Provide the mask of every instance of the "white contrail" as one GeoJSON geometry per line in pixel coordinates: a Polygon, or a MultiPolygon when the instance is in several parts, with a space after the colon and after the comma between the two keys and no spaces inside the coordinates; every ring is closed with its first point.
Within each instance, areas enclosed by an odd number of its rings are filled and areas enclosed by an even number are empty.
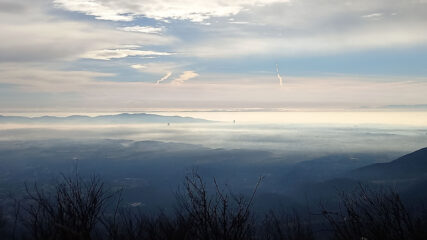
{"type": "Polygon", "coordinates": [[[156,85],[160,84],[160,82],[167,80],[172,74],[172,72],[168,72],[168,73],[156,82],[156,85]]]}
{"type": "Polygon", "coordinates": [[[280,87],[283,87],[283,79],[280,74],[279,72],[278,65],[277,63],[276,66],[277,77],[279,81],[280,87]]]}

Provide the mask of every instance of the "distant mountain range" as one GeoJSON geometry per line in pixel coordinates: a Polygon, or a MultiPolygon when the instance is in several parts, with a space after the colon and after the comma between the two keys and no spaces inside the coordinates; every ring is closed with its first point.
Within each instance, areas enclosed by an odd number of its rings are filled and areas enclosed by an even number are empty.
{"type": "Polygon", "coordinates": [[[75,115],[64,117],[49,116],[35,117],[9,116],[4,116],[0,115],[0,123],[10,123],[33,124],[127,124],[150,123],[206,123],[211,121],[207,120],[188,117],[172,116],[165,116],[153,114],[139,113],[134,114],[126,113],[114,115],[102,115],[94,117],[87,116],[81,115],[75,115]]]}

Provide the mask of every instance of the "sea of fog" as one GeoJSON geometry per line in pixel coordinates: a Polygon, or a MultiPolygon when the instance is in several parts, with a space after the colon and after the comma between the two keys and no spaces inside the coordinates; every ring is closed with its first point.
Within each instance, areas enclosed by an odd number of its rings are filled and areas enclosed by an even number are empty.
{"type": "Polygon", "coordinates": [[[183,124],[147,124],[73,125],[67,124],[59,125],[31,124],[27,125],[13,124],[0,124],[0,141],[21,140],[42,140],[61,139],[84,140],[115,139],[139,141],[154,141],[184,143],[200,145],[210,148],[266,150],[279,155],[301,153],[314,156],[333,153],[356,152],[394,152],[405,153],[413,151],[427,146],[427,112],[202,112],[190,111],[186,112],[152,112],[156,114],[170,116],[182,116],[206,119],[215,121],[211,123],[183,124]]]}
{"type": "MultiPolygon", "coordinates": [[[[259,177],[265,177],[257,199],[258,209],[267,211],[266,206],[276,208],[287,205],[291,208],[302,207],[308,196],[315,207],[322,199],[330,199],[336,196],[338,187],[349,190],[354,189],[355,183],[344,179],[351,171],[370,164],[389,161],[427,146],[427,113],[419,112],[226,112],[157,112],[152,113],[168,116],[183,116],[212,120],[204,123],[166,123],[162,117],[162,123],[128,124],[104,124],[83,122],[56,124],[35,122],[26,124],[8,123],[0,124],[0,200],[7,198],[9,191],[19,195],[25,192],[24,183],[37,181],[45,183],[54,181],[62,174],[72,173],[78,165],[79,174],[99,174],[112,188],[125,188],[124,200],[128,205],[141,204],[141,208],[146,210],[163,208],[174,204],[174,194],[187,174],[195,169],[206,179],[216,178],[219,184],[236,193],[250,194],[259,177]]],[[[66,116],[76,113],[48,114],[66,116]]],[[[92,113],[79,113],[83,115],[97,116],[92,113]]]]}

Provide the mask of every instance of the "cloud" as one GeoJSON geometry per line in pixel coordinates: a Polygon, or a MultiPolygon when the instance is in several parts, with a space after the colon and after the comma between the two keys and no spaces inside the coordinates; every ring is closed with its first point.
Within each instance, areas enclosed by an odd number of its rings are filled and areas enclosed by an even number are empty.
{"type": "MultiPolygon", "coordinates": [[[[85,101],[75,98],[82,105],[92,101],[97,104],[134,102],[136,107],[142,102],[148,103],[152,100],[157,103],[163,101],[173,105],[174,101],[187,101],[191,106],[195,98],[210,102],[222,99],[225,107],[229,102],[242,103],[254,102],[283,104],[290,103],[353,104],[417,104],[426,102],[426,80],[422,83],[411,83],[401,79],[395,84],[390,79],[384,78],[382,83],[370,78],[354,79],[330,79],[322,76],[315,80],[298,78],[286,75],[286,88],[277,89],[277,82],[272,80],[271,70],[263,77],[238,74],[247,70],[252,61],[247,56],[260,56],[255,61],[273,61],[265,59],[276,59],[281,62],[292,61],[292,57],[319,56],[338,54],[340,58],[349,58],[344,53],[373,50],[382,50],[391,56],[417,56],[405,62],[407,58],[396,58],[381,65],[403,64],[398,68],[418,69],[423,59],[408,47],[415,47],[424,50],[427,45],[427,2],[418,0],[352,0],[348,1],[330,0],[240,0],[232,1],[148,0],[144,1],[126,0],[54,0],[55,6],[61,9],[52,9],[50,0],[0,0],[0,77],[2,101],[16,93],[39,92],[56,95],[58,99],[65,99],[69,92],[86,96],[85,101]],[[241,63],[226,68],[220,58],[240,58],[241,63]],[[65,14],[63,10],[83,13],[100,19],[123,22],[100,21],[77,14],[65,14]],[[208,75],[210,70],[227,72],[223,78],[208,75]],[[190,69],[200,69],[204,72],[198,81],[186,81],[199,75],[190,69]],[[79,61],[81,57],[103,60],[120,59],[120,61],[79,61]],[[137,71],[154,75],[143,81],[137,71]],[[152,85],[155,80],[169,81],[174,84],[152,85]],[[85,69],[82,71],[67,71],[63,69],[85,69]],[[116,71],[120,74],[105,73],[101,71],[116,71]],[[129,66],[136,70],[129,72],[129,66]],[[15,92],[7,90],[12,87],[15,92]]],[[[326,61],[328,67],[336,58],[330,60],[325,57],[297,61],[307,65],[307,72],[314,61],[326,61]]],[[[392,75],[395,71],[379,69],[363,71],[392,75]]],[[[356,67],[343,71],[350,72],[361,68],[363,59],[354,59],[356,67]]],[[[227,59],[226,64],[236,59],[227,59]]],[[[261,66],[273,66],[268,63],[261,66]]]]}
{"type": "Polygon", "coordinates": [[[59,7],[63,7],[71,11],[76,11],[83,12],[88,15],[96,16],[96,19],[118,21],[133,21],[133,16],[129,14],[130,11],[123,12],[123,10],[120,6],[120,1],[115,1],[117,2],[111,1],[106,2],[104,1],[98,1],[76,0],[78,1],[70,0],[54,0],[53,2],[59,7]]]}
{"type": "Polygon", "coordinates": [[[228,23],[235,24],[243,24],[241,25],[245,24],[249,24],[249,22],[241,21],[231,21],[228,23]]]}
{"type": "Polygon", "coordinates": [[[135,32],[144,33],[157,34],[162,32],[163,30],[163,28],[147,26],[132,26],[128,27],[125,27],[121,28],[121,30],[129,32],[135,32]]]}
{"type": "Polygon", "coordinates": [[[105,73],[89,71],[69,71],[48,69],[43,67],[24,64],[0,64],[0,70],[1,74],[0,83],[4,83],[12,85],[29,92],[46,92],[55,93],[78,92],[82,90],[87,85],[97,81],[99,78],[116,76],[112,73],[105,73]]]}
{"type": "MultiPolygon", "coordinates": [[[[182,71],[186,65],[185,63],[181,63],[179,64],[171,62],[150,62],[152,63],[141,64],[137,64],[131,65],[131,68],[135,69],[141,72],[153,74],[161,74],[163,75],[160,79],[156,81],[156,84],[160,84],[160,83],[169,79],[173,73],[174,72],[182,71]]],[[[177,78],[178,79],[182,77],[179,84],[186,80],[186,76],[188,79],[192,78],[191,73],[195,74],[191,71],[185,71],[182,75],[177,78]]]]}
{"type": "Polygon", "coordinates": [[[32,62],[66,60],[74,60],[86,52],[103,49],[112,49],[127,44],[144,45],[146,49],[151,46],[164,45],[170,44],[175,40],[174,37],[155,34],[138,33],[119,30],[112,26],[107,25],[100,22],[92,21],[73,20],[69,18],[63,18],[48,9],[46,1],[40,0],[36,0],[6,1],[0,0],[0,29],[1,33],[0,44],[0,62],[32,62]]]}
{"type": "Polygon", "coordinates": [[[83,58],[101,60],[109,60],[119,58],[125,58],[130,56],[149,57],[164,56],[168,56],[172,54],[170,53],[165,52],[149,51],[130,49],[104,49],[106,50],[101,50],[91,51],[86,53],[81,56],[83,58]]]}
{"type": "Polygon", "coordinates": [[[172,72],[168,72],[168,73],[156,82],[156,84],[160,84],[162,82],[168,79],[172,74],[172,72]]]}
{"type": "Polygon", "coordinates": [[[200,75],[193,71],[184,71],[179,77],[174,79],[171,83],[171,84],[176,85],[180,85],[184,83],[186,81],[199,76],[200,75]]]}
{"type": "Polygon", "coordinates": [[[141,72],[153,74],[164,74],[168,72],[174,72],[183,71],[183,70],[188,64],[184,62],[177,63],[175,62],[150,62],[148,63],[131,65],[132,68],[137,70],[141,72]]]}
{"type": "Polygon", "coordinates": [[[16,106],[11,99],[18,99],[22,107],[35,107],[45,99],[50,100],[43,103],[46,107],[56,108],[60,107],[62,111],[68,111],[62,107],[75,107],[90,106],[96,109],[156,107],[212,107],[216,108],[239,107],[265,107],[270,108],[297,107],[350,107],[418,104],[427,102],[427,82],[425,78],[409,81],[404,78],[395,78],[391,83],[389,77],[385,78],[362,76],[306,77],[288,77],[286,88],[278,89],[277,83],[271,81],[271,74],[257,76],[236,74],[204,74],[199,81],[186,81],[199,75],[192,71],[185,71],[177,78],[173,80],[173,84],[161,84],[156,87],[150,82],[131,82],[103,81],[103,79],[115,76],[115,74],[89,71],[71,71],[47,69],[28,65],[0,64],[1,77],[0,82],[1,86],[0,91],[6,88],[8,93],[0,96],[2,103],[8,103],[9,108],[16,106]]]}
{"type": "Polygon", "coordinates": [[[176,37],[161,35],[166,27],[141,26],[135,21],[129,26],[124,25],[117,30],[117,25],[102,21],[73,20],[55,15],[59,11],[50,11],[39,1],[23,0],[19,2],[3,0],[2,5],[13,12],[25,12],[25,14],[11,14],[6,11],[0,17],[0,27],[2,34],[0,41],[0,61],[35,61],[42,60],[75,59],[87,52],[108,49],[104,54],[118,56],[123,54],[112,51],[124,44],[143,45],[146,50],[152,45],[161,45],[188,56],[207,57],[239,57],[258,54],[273,54],[283,56],[331,54],[342,52],[387,48],[427,45],[427,29],[424,24],[427,20],[427,5],[425,1],[411,0],[362,0],[358,1],[314,0],[241,0],[224,2],[219,0],[208,1],[172,0],[157,1],[149,0],[142,2],[130,0],[54,0],[55,6],[66,10],[80,12],[103,19],[130,21],[142,16],[164,21],[174,19],[168,26],[177,30],[166,32],[176,37]],[[210,26],[199,24],[192,24],[188,21],[202,21],[212,17],[210,26]],[[182,26],[186,27],[186,36],[182,35],[182,26]],[[186,40],[191,36],[191,41],[186,40]]]}
{"type": "Polygon", "coordinates": [[[209,1],[201,0],[165,0],[161,1],[153,0],[140,1],[128,0],[106,1],[100,0],[94,0],[90,1],[84,0],[53,0],[56,6],[67,10],[79,12],[89,15],[94,16],[98,19],[117,21],[132,21],[136,17],[141,16],[159,20],[175,19],[188,20],[195,22],[201,22],[212,17],[224,17],[234,15],[248,7],[255,6],[262,6],[279,2],[287,2],[290,0],[237,0],[231,1],[213,0],[209,1]]]}
{"type": "Polygon", "coordinates": [[[13,14],[27,12],[26,9],[27,11],[26,7],[21,4],[15,2],[9,1],[4,1],[0,2],[0,12],[8,14],[13,14]]]}
{"type": "Polygon", "coordinates": [[[144,65],[140,64],[133,64],[135,65],[131,65],[131,68],[139,70],[144,70],[148,68],[144,65]]]}
{"type": "Polygon", "coordinates": [[[249,23],[237,25],[230,23],[230,18],[224,19],[218,19],[218,23],[212,25],[198,41],[180,45],[184,52],[201,57],[222,58],[264,54],[272,54],[280,56],[319,55],[401,47],[427,46],[427,29],[424,24],[427,20],[427,3],[418,1],[396,0],[374,0],[346,1],[324,0],[319,1],[311,0],[299,0],[282,3],[252,7],[233,16],[232,22],[244,22],[249,23]]]}
{"type": "Polygon", "coordinates": [[[244,35],[240,34],[214,37],[198,42],[194,44],[181,46],[184,51],[191,55],[206,58],[236,58],[245,56],[270,54],[278,56],[284,56],[289,57],[313,55],[327,55],[345,52],[351,52],[375,49],[381,49],[425,45],[427,44],[427,30],[424,26],[414,25],[415,26],[396,27],[398,26],[378,28],[368,26],[363,28],[343,30],[340,32],[335,32],[310,35],[311,34],[301,34],[285,36],[272,36],[260,37],[257,32],[248,32],[244,35]]]}
{"type": "Polygon", "coordinates": [[[362,18],[369,19],[378,20],[382,18],[383,17],[383,13],[373,13],[371,14],[363,15],[362,18]]]}

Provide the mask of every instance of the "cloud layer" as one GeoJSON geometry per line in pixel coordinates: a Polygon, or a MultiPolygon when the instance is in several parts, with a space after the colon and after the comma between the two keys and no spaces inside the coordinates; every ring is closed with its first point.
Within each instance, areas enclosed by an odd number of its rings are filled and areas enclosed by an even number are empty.
{"type": "Polygon", "coordinates": [[[162,56],[168,56],[172,54],[170,53],[165,52],[149,51],[133,49],[106,49],[102,50],[92,51],[86,53],[80,57],[91,59],[102,60],[109,60],[119,58],[125,58],[131,56],[147,57],[162,56]]]}
{"type": "Polygon", "coordinates": [[[165,106],[186,102],[186,106],[201,105],[205,102],[215,102],[216,106],[242,105],[342,106],[375,106],[391,104],[427,104],[425,67],[427,47],[427,2],[423,0],[238,0],[234,1],[212,0],[148,0],[144,1],[124,0],[0,0],[0,100],[11,106],[19,101],[21,105],[30,105],[47,96],[69,101],[72,95],[74,104],[101,106],[115,103],[122,106],[133,106],[154,104],[165,106]],[[287,77],[284,88],[277,87],[283,80],[278,70],[273,68],[277,62],[287,77]],[[342,70],[341,60],[349,62],[346,71],[342,70]],[[396,74],[395,68],[403,70],[396,74]],[[326,69],[322,66],[333,66],[326,69]]]}
{"type": "MultiPolygon", "coordinates": [[[[55,101],[45,102],[43,106],[47,108],[55,108],[59,102],[63,103],[61,107],[62,111],[81,106],[87,106],[95,109],[146,108],[169,107],[211,108],[248,107],[273,108],[359,108],[360,106],[377,107],[388,105],[412,105],[427,102],[427,79],[419,79],[411,82],[400,77],[389,83],[388,78],[374,78],[346,77],[342,76],[321,78],[317,77],[306,78],[289,76],[285,87],[279,89],[274,75],[255,76],[234,76],[240,80],[226,81],[229,75],[216,75],[204,76],[203,82],[195,71],[185,71],[172,80],[170,84],[163,84],[155,85],[151,82],[129,82],[99,81],[100,78],[114,77],[114,73],[106,73],[86,71],[72,71],[41,69],[37,67],[3,65],[0,68],[1,73],[0,84],[8,84],[11,92],[15,91],[13,97],[25,102],[19,104],[27,109],[36,106],[41,100],[55,98],[55,101]]],[[[7,95],[1,94],[0,99],[0,106],[4,108],[12,106],[7,100],[7,95]]]]}
{"type": "Polygon", "coordinates": [[[229,1],[213,0],[209,1],[201,0],[166,0],[160,1],[152,0],[148,0],[141,2],[129,0],[110,1],[96,0],[89,1],[83,0],[54,0],[56,6],[72,11],[75,11],[94,16],[98,19],[116,21],[131,21],[140,16],[161,20],[173,19],[188,20],[196,22],[200,22],[213,17],[224,17],[236,14],[243,10],[245,7],[258,6],[263,6],[269,4],[280,2],[288,2],[288,0],[239,0],[229,1]]]}
{"type": "Polygon", "coordinates": [[[392,1],[378,0],[345,1],[327,0],[316,1],[312,0],[298,0],[255,7],[250,10],[240,12],[227,21],[221,19],[218,24],[213,24],[207,32],[207,36],[196,44],[184,46],[186,50],[197,56],[222,58],[237,57],[252,55],[267,54],[286,57],[324,55],[380,49],[401,48],[427,45],[427,29],[424,24],[427,20],[427,3],[422,1],[390,0],[392,1]],[[226,24],[237,22],[245,24],[226,24]]]}
{"type": "Polygon", "coordinates": [[[26,0],[20,1],[0,0],[0,29],[2,37],[0,39],[0,62],[21,62],[61,60],[73,60],[79,58],[81,55],[91,51],[115,48],[128,44],[149,46],[169,44],[173,41],[172,37],[163,36],[131,31],[124,31],[111,26],[96,22],[78,21],[56,15],[50,14],[48,8],[50,1],[37,0],[31,1],[26,0]]]}

